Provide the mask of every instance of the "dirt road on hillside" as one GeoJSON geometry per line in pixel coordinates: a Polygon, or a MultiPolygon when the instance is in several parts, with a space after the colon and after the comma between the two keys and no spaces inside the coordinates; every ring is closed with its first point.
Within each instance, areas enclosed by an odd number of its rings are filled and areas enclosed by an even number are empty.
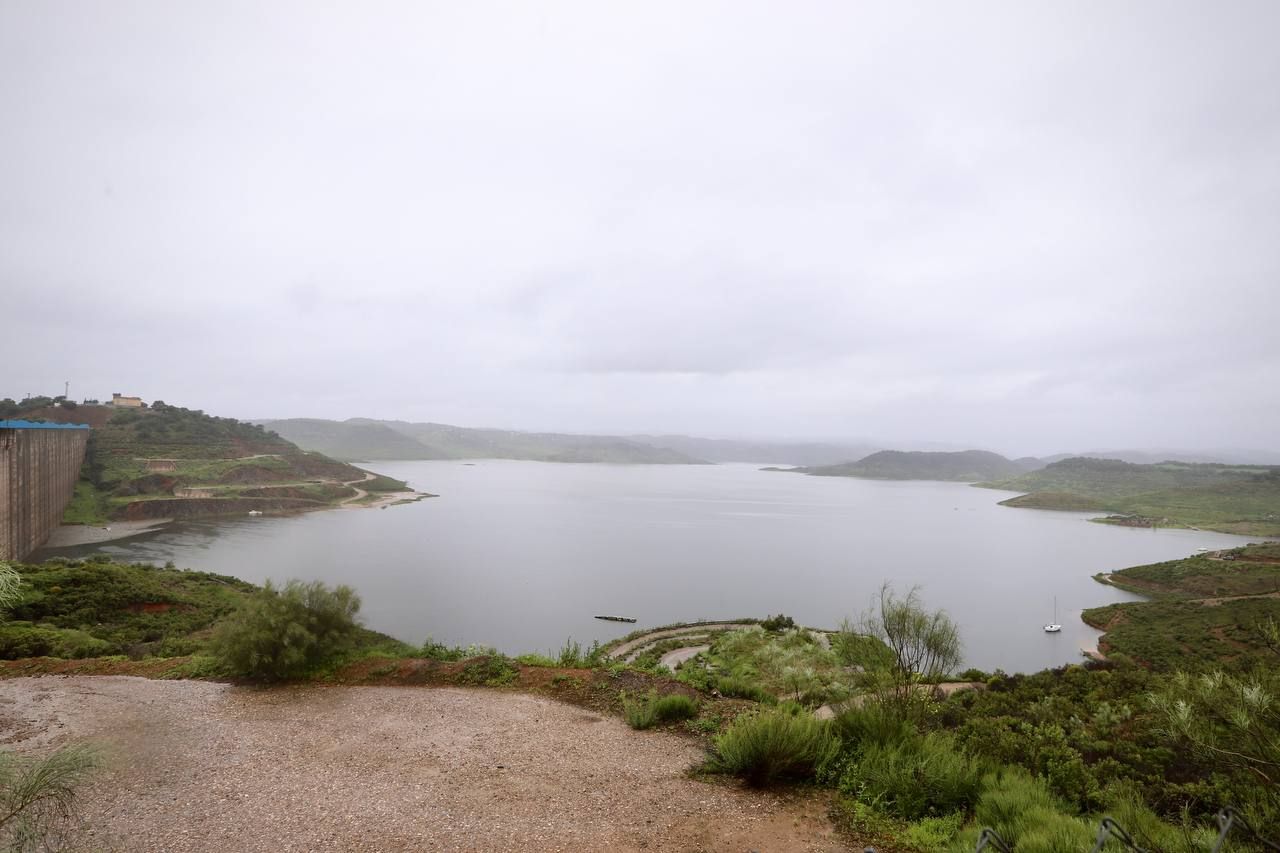
{"type": "Polygon", "coordinates": [[[632,731],[621,721],[527,694],[446,688],[311,686],[257,690],[203,682],[157,681],[125,677],[49,677],[0,680],[0,739],[7,748],[42,750],[87,736],[105,744],[110,762],[82,797],[83,849],[122,851],[509,851],[843,851],[825,815],[825,802],[808,794],[778,795],[692,780],[685,771],[703,756],[698,745],[672,733],[632,731]]]}

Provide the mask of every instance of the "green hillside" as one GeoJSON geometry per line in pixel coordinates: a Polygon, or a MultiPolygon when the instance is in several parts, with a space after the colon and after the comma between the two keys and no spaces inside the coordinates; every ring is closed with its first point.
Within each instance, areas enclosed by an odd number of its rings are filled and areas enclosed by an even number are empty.
{"type": "Polygon", "coordinates": [[[860,460],[836,465],[799,468],[795,471],[818,476],[837,476],[900,480],[929,480],[969,482],[1014,476],[1026,471],[1027,462],[1015,462],[995,453],[978,450],[951,452],[894,451],[888,450],[874,453],[860,460]]]}
{"type": "Polygon", "coordinates": [[[100,525],[111,519],[137,520],[294,511],[331,506],[360,495],[349,483],[364,483],[367,472],[319,453],[305,451],[262,426],[157,402],[145,409],[114,409],[104,406],[79,406],[76,410],[52,409],[38,412],[49,420],[79,420],[93,425],[79,483],[63,523],[100,525]]]}
{"type": "Polygon", "coordinates": [[[1027,493],[1002,503],[1013,507],[1109,511],[1118,515],[1102,520],[1134,526],[1188,526],[1249,535],[1280,535],[1280,467],[1166,461],[1151,465],[1078,457],[1055,462],[1040,470],[1005,479],[978,483],[979,486],[1027,493]]]}
{"type": "Polygon", "coordinates": [[[1280,619],[1280,543],[1267,543],[1125,569],[1101,576],[1097,580],[1149,597],[1151,601],[1125,602],[1087,610],[1081,615],[1085,622],[1107,632],[1100,642],[1100,650],[1108,654],[1122,653],[1156,669],[1223,667],[1247,671],[1258,664],[1271,649],[1273,639],[1266,629],[1280,619]]]}
{"type": "Polygon", "coordinates": [[[303,447],[319,450],[347,459],[513,459],[534,461],[645,464],[696,464],[702,461],[680,452],[621,437],[530,432],[460,427],[442,424],[352,418],[346,421],[306,420],[272,420],[260,422],[303,447]]]}

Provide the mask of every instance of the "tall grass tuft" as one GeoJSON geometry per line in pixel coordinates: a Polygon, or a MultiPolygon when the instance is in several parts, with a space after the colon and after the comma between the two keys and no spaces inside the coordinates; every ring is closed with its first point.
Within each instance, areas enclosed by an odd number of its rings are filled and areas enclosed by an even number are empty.
{"type": "Polygon", "coordinates": [[[715,687],[721,695],[730,698],[741,698],[765,704],[775,704],[777,700],[773,695],[756,684],[744,679],[729,677],[721,677],[715,681],[715,687]]]}
{"type": "Polygon", "coordinates": [[[659,722],[669,722],[690,719],[698,714],[698,703],[692,698],[683,694],[670,694],[656,699],[652,701],[654,715],[659,722]]]}
{"type": "Polygon", "coordinates": [[[862,705],[844,710],[832,722],[833,731],[838,735],[846,751],[859,753],[872,746],[887,747],[898,746],[919,741],[920,737],[914,725],[901,714],[897,708],[869,697],[862,705]]]}
{"type": "Polygon", "coordinates": [[[839,742],[825,723],[807,715],[794,715],[780,711],[768,710],[755,715],[740,717],[723,733],[715,739],[715,749],[711,764],[713,768],[742,777],[751,785],[764,786],[777,779],[810,779],[822,767],[834,758],[839,749],[839,742]]]}
{"type": "Polygon", "coordinates": [[[896,816],[908,820],[972,811],[982,791],[984,770],[982,763],[959,750],[950,735],[931,733],[918,740],[886,745],[870,744],[864,748],[860,757],[846,768],[841,784],[843,790],[896,816]]]}
{"type": "Polygon", "coordinates": [[[633,729],[648,729],[657,724],[688,719],[696,716],[698,709],[697,701],[683,694],[671,694],[659,697],[651,694],[642,700],[633,700],[624,695],[623,700],[624,718],[633,729]]]}

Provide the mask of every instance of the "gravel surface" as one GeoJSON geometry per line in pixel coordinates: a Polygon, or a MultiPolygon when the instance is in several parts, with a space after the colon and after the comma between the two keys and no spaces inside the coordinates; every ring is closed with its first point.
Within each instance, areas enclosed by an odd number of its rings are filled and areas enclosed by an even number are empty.
{"type": "Polygon", "coordinates": [[[830,827],[824,799],[806,793],[783,796],[692,780],[685,771],[703,757],[699,746],[673,733],[632,731],[621,721],[534,696],[489,690],[329,686],[252,689],[218,684],[105,676],[25,678],[0,681],[0,739],[9,749],[42,750],[87,736],[103,744],[108,764],[81,799],[82,849],[121,851],[407,851],[411,850],[832,851],[845,849],[830,827]]]}

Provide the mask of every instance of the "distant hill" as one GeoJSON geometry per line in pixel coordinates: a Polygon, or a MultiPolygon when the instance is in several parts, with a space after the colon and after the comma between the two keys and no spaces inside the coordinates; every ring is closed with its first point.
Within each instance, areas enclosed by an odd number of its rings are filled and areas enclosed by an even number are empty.
{"type": "Polygon", "coordinates": [[[381,477],[315,452],[308,452],[261,426],[155,401],[150,407],[121,409],[97,405],[53,406],[28,412],[33,419],[89,423],[92,428],[79,484],[63,518],[65,523],[100,525],[113,519],[135,520],[292,511],[321,508],[360,498],[360,492],[346,484],[358,481],[363,492],[407,490],[404,483],[381,477]]]}
{"type": "Polygon", "coordinates": [[[876,452],[857,461],[835,465],[798,468],[799,472],[819,476],[840,476],[877,479],[973,482],[1014,476],[1025,472],[1030,465],[1037,465],[1039,461],[1030,459],[1014,461],[993,452],[977,450],[949,452],[899,451],[888,450],[876,452]]]}
{"type": "Polygon", "coordinates": [[[1072,457],[1015,477],[978,483],[979,486],[1026,493],[1003,502],[1007,506],[1049,509],[1079,509],[1107,511],[1118,514],[1105,521],[1132,526],[1189,526],[1250,535],[1280,535],[1280,467],[1167,461],[1154,464],[1137,464],[1111,459],[1072,457]]]}
{"type": "Polygon", "coordinates": [[[417,423],[354,418],[344,421],[301,419],[259,421],[264,425],[304,447],[318,449],[342,459],[388,460],[493,458],[556,462],[620,463],[630,464],[699,464],[705,461],[674,450],[652,446],[632,439],[608,436],[525,432],[495,429],[471,428],[432,423],[417,423]]]}
{"type": "Polygon", "coordinates": [[[860,458],[881,448],[871,445],[854,443],[844,444],[817,442],[779,442],[713,439],[681,435],[632,435],[630,439],[655,447],[670,449],[700,459],[717,463],[743,462],[748,463],[770,463],[801,466],[822,466],[860,458]]]}
{"type": "Polygon", "coordinates": [[[319,419],[286,419],[261,422],[264,426],[301,447],[328,455],[336,459],[369,461],[388,460],[424,460],[457,458],[452,454],[433,447],[381,423],[370,421],[335,421],[319,419]]]}

